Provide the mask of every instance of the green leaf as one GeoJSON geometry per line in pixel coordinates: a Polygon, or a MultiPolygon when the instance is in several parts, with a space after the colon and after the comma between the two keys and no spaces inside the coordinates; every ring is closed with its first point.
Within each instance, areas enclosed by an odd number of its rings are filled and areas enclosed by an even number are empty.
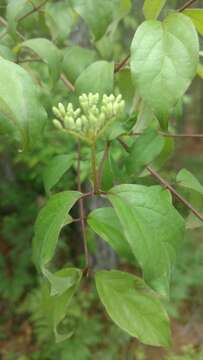
{"type": "Polygon", "coordinates": [[[72,0],[72,5],[75,10],[85,21],[89,27],[94,36],[95,40],[99,40],[105,33],[109,26],[113,22],[117,22],[130,11],[131,5],[131,0],[110,0],[112,1],[106,0],[72,0]]]}
{"type": "Polygon", "coordinates": [[[66,75],[71,82],[75,83],[76,80],[81,73],[92,63],[96,60],[96,53],[92,50],[84,48],[77,46],[71,46],[66,49],[64,54],[63,65],[63,70],[66,75]]]}
{"type": "Polygon", "coordinates": [[[198,64],[197,73],[200,78],[203,79],[203,65],[202,64],[198,64]]]}
{"type": "Polygon", "coordinates": [[[52,42],[47,39],[43,38],[34,38],[36,39],[32,39],[24,41],[21,45],[21,47],[26,47],[30,49],[36,53],[48,66],[49,67],[50,75],[52,78],[53,83],[55,83],[58,79],[60,75],[61,70],[62,56],[60,51],[52,42]]]}
{"type": "Polygon", "coordinates": [[[97,93],[97,91],[100,95],[112,93],[113,89],[113,83],[114,67],[113,63],[110,63],[102,60],[94,63],[87,67],[81,74],[77,79],[75,85],[77,94],[80,95],[83,93],[90,93],[88,92],[97,93]]]}
{"type": "MultiPolygon", "coordinates": [[[[56,295],[50,295],[48,283],[43,283],[42,290],[42,302],[41,306],[44,314],[46,315],[48,322],[53,329],[55,336],[56,342],[60,342],[65,340],[69,338],[74,334],[72,330],[67,333],[60,334],[59,329],[60,324],[64,319],[67,315],[69,306],[71,302],[72,298],[78,287],[82,276],[81,270],[72,268],[70,271],[69,276],[66,277],[67,282],[70,286],[71,282],[73,284],[65,290],[65,277],[64,279],[64,283],[62,286],[63,291],[59,291],[56,295]],[[74,277],[74,282],[72,282],[73,279],[72,276],[74,277]]],[[[67,271],[68,276],[68,269],[64,269],[59,272],[67,271]]]]}
{"type": "Polygon", "coordinates": [[[117,186],[112,189],[108,197],[112,204],[121,223],[126,238],[133,252],[143,271],[145,280],[149,285],[157,291],[166,296],[169,292],[169,285],[172,267],[176,259],[176,254],[181,244],[184,233],[184,222],[182,218],[173,206],[170,193],[159,186],[152,186],[132,185],[130,184],[117,186]]]}
{"type": "Polygon", "coordinates": [[[7,60],[15,62],[16,61],[16,57],[14,53],[9,47],[2,45],[0,45],[0,56],[1,56],[7,60]]]}
{"type": "Polygon", "coordinates": [[[50,284],[51,288],[50,292],[50,296],[61,295],[74,285],[81,277],[81,270],[74,268],[64,268],[54,273],[52,273],[44,267],[43,272],[43,273],[48,280],[50,284]]]}
{"type": "Polygon", "coordinates": [[[74,204],[80,197],[81,193],[74,191],[64,191],[51,196],[46,205],[40,211],[35,224],[35,235],[33,241],[33,259],[37,267],[44,267],[52,258],[54,254],[60,232],[63,226],[71,222],[71,219],[68,213],[74,204]]]}
{"type": "Polygon", "coordinates": [[[162,9],[166,2],[166,0],[145,0],[144,3],[143,9],[144,15],[147,20],[156,19],[159,15],[162,9]]]}
{"type": "Polygon", "coordinates": [[[44,126],[45,126],[47,116],[45,110],[40,104],[38,94],[35,86],[27,72],[23,68],[18,65],[4,59],[0,57],[0,81],[1,85],[0,90],[0,125],[3,130],[12,134],[13,137],[16,141],[21,143],[23,148],[27,147],[31,147],[37,143],[41,138],[44,126]]]}
{"type": "Polygon", "coordinates": [[[195,28],[191,20],[185,15],[176,13],[172,13],[162,22],[151,20],[143,22],[136,32],[131,47],[131,67],[132,75],[139,93],[146,103],[152,109],[159,120],[163,128],[166,128],[167,118],[175,105],[183,95],[187,89],[196,73],[199,53],[198,38],[195,28]]]}
{"type": "Polygon", "coordinates": [[[93,211],[89,214],[88,219],[88,223],[93,230],[104,240],[108,243],[121,258],[123,257],[132,262],[134,261],[134,256],[132,255],[132,251],[128,243],[125,238],[122,227],[116,214],[115,213],[114,209],[110,207],[100,208],[93,211]]]}
{"type": "Polygon", "coordinates": [[[188,9],[184,10],[184,14],[190,17],[194,24],[198,32],[203,36],[203,9],[199,8],[200,9],[195,8],[197,9],[188,9]]]}
{"type": "Polygon", "coordinates": [[[25,6],[27,2],[27,0],[10,0],[8,3],[6,11],[6,16],[8,23],[8,30],[12,35],[16,36],[16,28],[18,23],[18,19],[22,13],[25,8],[25,6]]]}
{"type": "Polygon", "coordinates": [[[69,1],[57,1],[59,2],[55,2],[51,3],[49,1],[46,5],[45,12],[45,20],[46,24],[50,31],[53,41],[56,42],[54,41],[64,42],[67,38],[72,29],[75,24],[77,19],[77,15],[75,15],[73,11],[70,7],[69,5],[69,1]]]}
{"type": "Polygon", "coordinates": [[[132,336],[138,338],[143,343],[148,345],[169,347],[171,339],[169,321],[167,314],[158,297],[151,289],[147,287],[143,280],[133,275],[119,271],[102,271],[96,273],[96,285],[99,296],[107,312],[114,322],[122,329],[132,336]]]}
{"type": "MultiPolygon", "coordinates": [[[[154,169],[159,170],[172,156],[174,152],[174,139],[172,138],[167,137],[163,137],[164,143],[162,150],[158,156],[152,161],[151,165],[154,169]]],[[[149,173],[147,169],[145,169],[140,176],[149,176],[149,173]]]]}
{"type": "Polygon", "coordinates": [[[160,154],[162,150],[164,145],[164,141],[163,137],[158,134],[156,130],[151,129],[147,129],[143,134],[135,139],[135,141],[130,150],[130,154],[128,158],[126,160],[126,164],[127,170],[129,174],[138,173],[139,173],[143,170],[145,166],[149,164],[160,154]]]}
{"type": "Polygon", "coordinates": [[[202,195],[203,195],[203,187],[197,179],[192,173],[185,169],[181,169],[178,174],[176,178],[176,182],[177,181],[179,186],[183,187],[196,191],[202,195]]]}
{"type": "Polygon", "coordinates": [[[72,155],[58,155],[53,158],[48,164],[45,168],[43,172],[43,180],[46,192],[49,193],[49,192],[55,184],[56,185],[59,180],[72,165],[74,161],[74,156],[72,155]]]}
{"type": "Polygon", "coordinates": [[[135,87],[133,83],[132,82],[131,73],[129,69],[123,69],[116,74],[117,82],[119,89],[119,93],[121,93],[123,98],[125,101],[126,109],[128,113],[131,113],[133,109],[133,102],[135,95],[135,87]]]}

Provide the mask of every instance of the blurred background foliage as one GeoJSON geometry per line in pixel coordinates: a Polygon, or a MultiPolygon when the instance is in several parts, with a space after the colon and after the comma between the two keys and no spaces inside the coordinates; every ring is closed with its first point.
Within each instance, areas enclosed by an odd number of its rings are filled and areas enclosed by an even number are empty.
{"type": "MultiPolygon", "coordinates": [[[[83,285],[83,291],[77,295],[74,304],[70,309],[68,320],[76,330],[71,339],[57,345],[54,341],[46,314],[46,306],[39,290],[39,280],[31,260],[31,241],[33,234],[33,226],[37,213],[47,198],[43,186],[43,170],[54,155],[74,152],[75,144],[72,139],[54,132],[50,122],[43,138],[32,151],[23,152],[0,132],[0,299],[0,351],[2,360],[81,360],[203,360],[203,228],[192,218],[190,219],[184,245],[179,255],[172,279],[171,300],[167,307],[172,320],[173,338],[173,348],[168,351],[140,345],[136,340],[129,337],[110,322],[99,305],[94,287],[88,279],[83,285]]],[[[85,22],[71,9],[69,0],[47,1],[41,9],[24,18],[24,14],[41,4],[42,0],[26,1],[17,30],[27,38],[42,37],[50,39],[60,48],[64,56],[62,69],[66,77],[74,83],[78,75],[78,68],[73,66],[76,60],[80,62],[80,53],[77,60],[68,47],[75,45],[88,48],[85,58],[85,64],[81,61],[81,71],[98,58],[118,62],[128,54],[131,41],[137,27],[143,20],[142,6],[144,1],[133,0],[130,13],[123,18],[116,28],[112,26],[106,34],[93,44],[85,22]]],[[[168,141],[165,148],[170,149],[165,168],[160,171],[173,183],[178,170],[184,167],[193,172],[203,184],[203,139],[174,139],[174,145],[168,141]]],[[[172,120],[172,127],[176,132],[191,133],[203,133],[203,84],[201,77],[197,76],[187,94],[177,108],[172,120]]],[[[40,87],[41,100],[51,118],[51,107],[59,101],[75,101],[73,94],[61,80],[52,86],[47,66],[40,62],[22,62],[28,53],[22,49],[21,65],[30,73],[34,80],[40,87]]],[[[84,262],[79,230],[73,225],[63,231],[56,258],[56,264],[72,264],[80,267],[84,262]]],[[[89,233],[89,241],[92,260],[95,267],[112,267],[116,265],[122,269],[130,270],[130,261],[119,263],[115,254],[100,240],[89,233]]],[[[20,62],[16,55],[15,48],[21,40],[5,33],[6,1],[0,0],[0,55],[13,61],[20,62]]],[[[72,167],[61,179],[55,190],[76,188],[76,160],[72,167]]],[[[129,74],[125,75],[124,71],[115,78],[127,99],[132,95],[128,79],[129,74]]],[[[89,186],[86,180],[89,167],[88,152],[83,148],[82,177],[84,188],[89,186]]],[[[203,204],[195,193],[190,192],[185,194],[199,210],[203,211],[203,204]]],[[[169,8],[179,8],[185,1],[168,0],[162,14],[163,18],[169,8]]],[[[109,180],[109,174],[111,169],[107,167],[104,182],[109,180]]],[[[185,211],[180,204],[176,204],[180,211],[185,211]]],[[[201,7],[203,1],[197,1],[196,6],[201,7]]],[[[146,178],[146,183],[152,183],[151,179],[146,178]]],[[[117,148],[114,156],[119,156],[117,148]]]]}

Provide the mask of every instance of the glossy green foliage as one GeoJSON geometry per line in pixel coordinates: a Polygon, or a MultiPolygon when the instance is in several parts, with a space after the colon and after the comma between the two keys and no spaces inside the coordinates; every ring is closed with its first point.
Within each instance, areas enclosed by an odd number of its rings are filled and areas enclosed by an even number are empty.
{"type": "Polygon", "coordinates": [[[192,21],[185,15],[176,13],[172,13],[166,17],[163,22],[152,20],[146,21],[140,25],[135,34],[131,47],[131,67],[132,75],[138,90],[141,96],[154,112],[160,121],[163,127],[167,126],[167,118],[175,105],[185,92],[190,84],[197,70],[199,45],[198,47],[198,38],[192,21]]]}
{"type": "Polygon", "coordinates": [[[168,317],[159,299],[155,293],[147,287],[143,280],[133,275],[119,271],[102,271],[96,273],[96,285],[99,296],[107,312],[115,323],[132,336],[136,337],[145,344],[151,345],[168,347],[170,344],[170,330],[168,317]]]}
{"type": "Polygon", "coordinates": [[[177,252],[183,239],[184,229],[184,221],[173,206],[171,202],[171,197],[169,192],[158,186],[147,187],[140,185],[130,185],[121,185],[112,189],[108,197],[112,204],[121,223],[126,238],[135,256],[143,270],[145,281],[153,288],[164,295],[168,295],[172,267],[175,261],[177,252]]]}
{"type": "Polygon", "coordinates": [[[36,87],[32,81],[31,77],[28,74],[22,67],[9,61],[0,58],[0,66],[1,70],[0,75],[0,81],[1,85],[0,90],[0,122],[3,133],[8,133],[12,135],[15,140],[19,143],[22,148],[31,147],[37,143],[42,138],[42,134],[46,121],[46,113],[39,100],[39,96],[37,92],[36,87]]]}

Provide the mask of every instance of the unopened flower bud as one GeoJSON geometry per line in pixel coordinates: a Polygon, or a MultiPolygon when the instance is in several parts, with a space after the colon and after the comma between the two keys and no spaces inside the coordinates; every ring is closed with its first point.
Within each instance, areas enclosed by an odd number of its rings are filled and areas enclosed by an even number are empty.
{"type": "Polygon", "coordinates": [[[77,108],[74,112],[74,116],[77,117],[80,115],[81,111],[82,110],[78,108],[78,110],[77,108]]]}
{"type": "Polygon", "coordinates": [[[52,107],[52,110],[55,116],[58,116],[56,117],[61,118],[61,114],[59,110],[58,111],[58,107],[57,109],[54,105],[54,107],[52,107]]]}
{"type": "Polygon", "coordinates": [[[75,127],[77,131],[81,131],[82,123],[82,122],[81,118],[78,118],[75,123],[75,127]]]}
{"type": "Polygon", "coordinates": [[[61,115],[64,116],[65,116],[66,113],[64,105],[61,103],[58,104],[58,108],[59,110],[61,115]]]}
{"type": "Polygon", "coordinates": [[[59,130],[62,130],[63,128],[63,127],[59,120],[55,119],[53,120],[53,124],[55,127],[56,128],[59,130]]]}

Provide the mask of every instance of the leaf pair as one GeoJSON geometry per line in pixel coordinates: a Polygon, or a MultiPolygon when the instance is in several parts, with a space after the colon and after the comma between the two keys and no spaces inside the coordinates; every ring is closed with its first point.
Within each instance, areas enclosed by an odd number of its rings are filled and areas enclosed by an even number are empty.
{"type": "MultiPolygon", "coordinates": [[[[88,216],[88,222],[94,231],[106,241],[119,255],[133,262],[132,255],[136,258],[144,274],[144,279],[148,285],[164,296],[169,295],[169,286],[172,268],[184,234],[184,222],[182,218],[172,205],[170,194],[158,186],[147,187],[140,185],[119,185],[109,191],[108,197],[114,208],[103,208],[95,210],[88,216]]],[[[131,335],[137,337],[142,342],[153,345],[169,346],[170,338],[168,319],[164,309],[157,295],[146,285],[144,281],[130,274],[115,271],[96,273],[96,283],[99,295],[107,311],[114,322],[131,335]]]]}

